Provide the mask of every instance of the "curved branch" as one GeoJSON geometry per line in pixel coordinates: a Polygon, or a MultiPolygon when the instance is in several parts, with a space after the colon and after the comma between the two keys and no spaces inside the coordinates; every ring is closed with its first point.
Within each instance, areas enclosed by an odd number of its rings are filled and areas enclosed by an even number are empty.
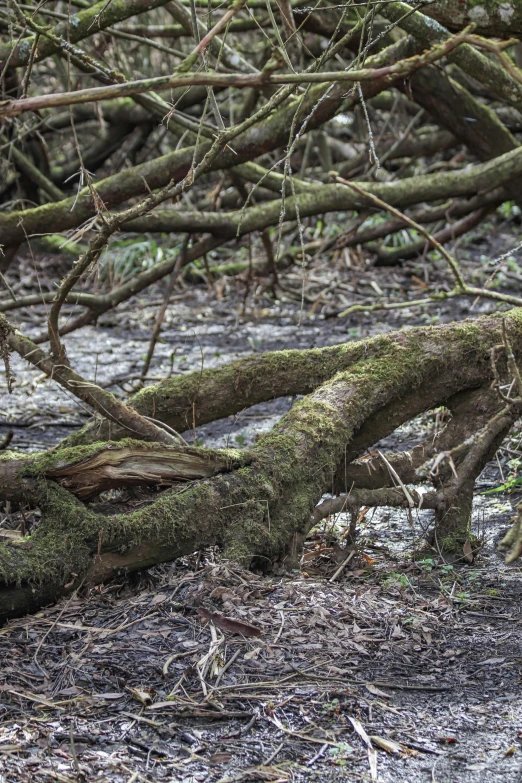
{"type": "MultiPolygon", "coordinates": [[[[394,405],[398,422],[411,417],[410,399],[415,394],[420,400],[427,390],[438,390],[440,401],[491,376],[490,349],[502,339],[502,321],[494,317],[396,333],[358,344],[365,351],[355,365],[337,374],[293,407],[269,434],[261,437],[249,454],[251,465],[199,482],[183,491],[167,490],[148,505],[130,514],[104,515],[87,509],[63,489],[48,482],[41,499],[45,518],[30,538],[0,545],[0,576],[5,587],[2,599],[13,597],[12,585],[21,582],[36,604],[47,598],[50,584],[58,591],[72,590],[81,580],[105,578],[123,568],[130,571],[210,545],[224,545],[226,555],[248,563],[254,556],[269,561],[285,552],[306,534],[314,506],[330,484],[332,473],[364,424],[385,416],[394,405]]],[[[514,355],[519,362],[522,356],[522,310],[515,310],[506,316],[514,355]]],[[[20,602],[14,608],[4,599],[0,603],[0,617],[20,610],[20,602]]],[[[367,428],[368,439],[374,433],[367,428]]]]}
{"type": "Polygon", "coordinates": [[[56,362],[28,338],[24,336],[8,322],[5,316],[0,314],[0,327],[2,331],[2,338],[7,346],[47,375],[51,377],[75,396],[90,406],[100,414],[124,427],[126,431],[145,440],[166,443],[177,442],[175,438],[166,431],[145,418],[111,394],[95,384],[88,381],[74,371],[60,357],[56,362]]]}
{"type": "MultiPolygon", "coordinates": [[[[218,157],[209,164],[208,171],[227,170],[287,143],[289,127],[294,119],[301,122],[306,118],[309,130],[317,127],[343,109],[356,105],[360,99],[359,91],[345,99],[345,87],[341,85],[325,91],[323,86],[310,88],[304,101],[292,100],[270,114],[270,104],[263,107],[268,115],[261,124],[249,127],[234,140],[233,151],[229,146],[223,148],[218,157]]],[[[171,181],[180,182],[190,172],[196,150],[194,145],[167,154],[102,180],[95,187],[97,195],[107,209],[123,203],[129,199],[165,186],[171,181]]],[[[7,247],[24,241],[33,234],[45,233],[52,224],[54,233],[79,226],[97,213],[90,189],[85,188],[76,196],[60,202],[22,211],[14,211],[6,215],[0,215],[0,236],[7,247]]],[[[391,63],[414,52],[415,48],[409,40],[402,40],[367,61],[377,68],[380,64],[391,63]]],[[[388,82],[383,79],[363,85],[363,95],[367,99],[380,93],[388,82]]],[[[208,154],[212,146],[212,141],[202,141],[197,148],[200,159],[208,154]]]]}

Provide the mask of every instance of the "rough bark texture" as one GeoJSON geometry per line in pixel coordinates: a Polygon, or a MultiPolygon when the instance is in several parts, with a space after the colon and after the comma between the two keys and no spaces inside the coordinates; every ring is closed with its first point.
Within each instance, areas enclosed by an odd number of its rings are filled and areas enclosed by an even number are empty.
{"type": "MultiPolygon", "coordinates": [[[[517,108],[521,105],[522,95],[522,84],[505,71],[494,59],[468,45],[463,45],[449,55],[448,59],[460,67],[463,71],[489,88],[499,97],[517,108]]],[[[401,27],[410,34],[427,45],[445,40],[450,34],[446,28],[431,19],[423,13],[416,12],[404,18],[411,8],[406,4],[393,2],[383,6],[381,13],[389,19],[395,21],[401,20],[401,27]]]]}
{"type": "Polygon", "coordinates": [[[522,33],[522,6],[518,0],[439,0],[426,6],[424,13],[452,30],[460,30],[471,23],[477,25],[477,31],[484,35],[506,37],[520,37],[522,33]]]}
{"type": "MultiPolygon", "coordinates": [[[[54,30],[54,35],[58,37],[64,37],[71,43],[79,41],[91,35],[94,30],[102,30],[114,24],[123,20],[166,4],[169,0],[114,0],[108,4],[105,0],[101,0],[89,8],[81,10],[76,14],[71,15],[70,21],[59,23],[54,30]]],[[[0,70],[4,67],[7,61],[11,68],[24,66],[28,64],[34,44],[34,36],[24,37],[14,45],[0,45],[0,70]]],[[[48,39],[40,37],[34,55],[34,61],[39,61],[60,49],[48,39]]]]}
{"type": "MultiPolygon", "coordinates": [[[[304,353],[308,359],[329,361],[329,379],[296,404],[271,433],[262,437],[248,455],[250,464],[179,489],[166,490],[141,509],[128,514],[108,515],[94,506],[88,507],[45,475],[50,465],[48,457],[36,462],[23,478],[34,483],[31,500],[38,496],[44,519],[32,535],[19,541],[0,544],[0,575],[4,585],[1,616],[29,610],[54,594],[70,590],[84,580],[100,580],[122,569],[137,569],[214,543],[223,546],[226,554],[243,562],[269,563],[275,558],[288,556],[306,534],[314,505],[331,486],[337,467],[347,453],[351,455],[356,435],[358,450],[368,447],[418,411],[443,403],[462,390],[483,385],[491,376],[489,349],[502,340],[501,318],[488,317],[472,322],[409,330],[350,345],[304,353]],[[344,351],[350,354],[350,366],[331,366],[334,355],[344,351]]],[[[507,329],[518,361],[522,355],[522,310],[513,310],[506,317],[507,329]]],[[[50,458],[53,462],[65,459],[58,449],[50,458]]],[[[75,448],[65,455],[71,463],[75,448]]]]}
{"type": "MultiPolygon", "coordinates": [[[[502,403],[494,392],[487,386],[460,392],[446,401],[445,406],[451,414],[449,422],[438,432],[407,452],[399,452],[387,457],[388,465],[379,454],[374,453],[368,458],[357,460],[350,463],[345,460],[339,467],[336,475],[334,488],[336,493],[347,493],[354,484],[359,489],[373,489],[396,486],[397,480],[390,471],[388,464],[391,464],[394,470],[404,484],[413,484],[426,482],[432,458],[437,454],[450,451],[467,439],[470,434],[479,431],[502,407],[502,403]]],[[[364,426],[352,443],[352,448],[357,448],[358,438],[365,438],[364,426]]],[[[459,461],[456,457],[455,462],[458,468],[459,461]]],[[[446,465],[445,476],[449,469],[446,465]]]]}

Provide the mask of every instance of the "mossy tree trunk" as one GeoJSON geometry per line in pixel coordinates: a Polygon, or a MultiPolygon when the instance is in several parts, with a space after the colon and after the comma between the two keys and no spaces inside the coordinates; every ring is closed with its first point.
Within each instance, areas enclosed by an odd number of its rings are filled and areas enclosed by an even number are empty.
{"type": "MultiPolygon", "coordinates": [[[[193,394],[197,391],[200,401],[200,420],[209,420],[264,399],[291,393],[308,392],[272,430],[247,451],[216,451],[128,441],[58,448],[46,454],[22,458],[6,453],[0,463],[0,487],[3,497],[40,506],[43,521],[26,537],[0,544],[0,618],[24,612],[87,582],[98,582],[123,570],[138,569],[212,545],[221,545],[226,556],[244,562],[265,565],[295,555],[309,528],[312,512],[324,492],[331,491],[340,465],[351,461],[402,423],[425,410],[444,404],[458,393],[484,385],[491,379],[490,349],[502,340],[502,319],[487,317],[475,321],[403,331],[361,342],[310,351],[289,351],[258,357],[197,377],[179,378],[140,393],[133,402],[142,409],[162,399],[155,416],[178,424],[192,407],[193,394]],[[148,502],[137,510],[117,513],[108,503],[81,501],[110,486],[161,485],[175,481],[183,482],[170,489],[151,489],[148,502]],[[215,383],[222,384],[221,404],[210,393],[215,383]]],[[[506,317],[507,331],[518,361],[522,355],[522,310],[512,310],[506,317]]],[[[92,430],[83,430],[84,441],[91,440],[92,430]]]]}
{"type": "Polygon", "coordinates": [[[478,32],[483,35],[503,37],[508,38],[522,36],[522,6],[519,0],[437,0],[424,7],[423,12],[451,30],[460,30],[470,24],[476,24],[478,32]]]}

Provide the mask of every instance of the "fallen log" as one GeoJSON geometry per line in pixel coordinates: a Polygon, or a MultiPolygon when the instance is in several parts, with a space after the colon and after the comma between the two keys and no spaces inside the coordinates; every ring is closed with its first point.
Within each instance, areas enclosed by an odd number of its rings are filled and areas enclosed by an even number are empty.
{"type": "MultiPolygon", "coordinates": [[[[109,463],[114,456],[102,456],[115,447],[110,444],[54,450],[32,460],[30,467],[21,467],[18,476],[22,487],[27,487],[27,501],[41,509],[43,521],[26,537],[0,544],[0,618],[25,612],[86,582],[97,582],[123,571],[138,569],[212,545],[222,546],[225,555],[245,563],[271,564],[274,559],[289,558],[298,549],[311,524],[312,511],[324,492],[331,488],[334,475],[345,458],[349,463],[366,449],[419,412],[447,402],[454,394],[485,385],[492,377],[490,351],[502,341],[504,324],[517,362],[522,360],[522,310],[516,309],[502,317],[494,316],[437,327],[412,329],[338,347],[302,353],[317,367],[326,362],[327,370],[307,376],[301,387],[317,386],[293,407],[269,433],[261,437],[248,453],[223,455],[228,464],[213,464],[218,474],[150,495],[148,502],[129,512],[109,513],[103,505],[83,502],[71,490],[80,496],[86,487],[70,483],[68,489],[58,483],[76,465],[89,456],[109,463]],[[344,364],[334,361],[345,350],[344,364]]],[[[171,380],[169,399],[163,398],[163,416],[169,408],[176,417],[176,403],[186,399],[187,379],[171,380]],[[176,384],[183,390],[176,398],[176,384]]],[[[294,376],[294,388],[299,388],[303,356],[297,351],[286,357],[288,377],[294,376]]],[[[20,465],[13,456],[5,453],[0,461],[0,488],[20,465]]],[[[92,474],[87,482],[90,496],[94,491],[92,474]]],[[[506,373],[506,367],[500,362],[496,373],[506,373]]],[[[125,474],[118,479],[125,488],[125,474]]]]}

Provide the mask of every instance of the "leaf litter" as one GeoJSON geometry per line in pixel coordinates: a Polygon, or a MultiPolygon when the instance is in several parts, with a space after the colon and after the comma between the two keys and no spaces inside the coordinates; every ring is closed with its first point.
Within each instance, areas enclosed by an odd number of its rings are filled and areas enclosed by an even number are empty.
{"type": "Polygon", "coordinates": [[[436,759],[437,781],[445,768],[460,780],[516,780],[520,766],[520,702],[517,683],[520,660],[520,617],[511,570],[502,574],[510,607],[481,592],[464,605],[435,589],[423,573],[407,587],[388,583],[376,569],[347,571],[341,582],[303,578],[298,572],[268,577],[241,570],[209,553],[155,568],[132,584],[111,584],[77,594],[33,616],[13,621],[0,630],[0,773],[4,781],[103,780],[112,783],[133,780],[199,781],[282,780],[427,780],[436,759]]]}

